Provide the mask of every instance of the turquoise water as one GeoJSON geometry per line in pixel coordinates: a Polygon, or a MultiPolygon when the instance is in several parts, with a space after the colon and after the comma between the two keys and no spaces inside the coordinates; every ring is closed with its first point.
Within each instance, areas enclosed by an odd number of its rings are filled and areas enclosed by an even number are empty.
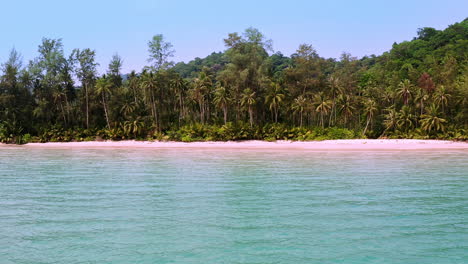
{"type": "Polygon", "coordinates": [[[425,152],[421,151],[390,152],[332,152],[220,150],[76,149],[41,149],[14,147],[0,149],[0,263],[251,263],[468,263],[468,152],[462,151],[425,152]]]}

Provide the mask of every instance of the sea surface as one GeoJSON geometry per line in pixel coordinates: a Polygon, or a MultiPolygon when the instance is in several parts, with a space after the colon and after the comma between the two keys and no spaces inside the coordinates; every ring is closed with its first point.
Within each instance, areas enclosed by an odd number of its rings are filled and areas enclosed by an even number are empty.
{"type": "Polygon", "coordinates": [[[1,147],[0,152],[0,264],[83,263],[363,263],[422,264],[468,263],[468,151],[364,151],[328,152],[272,150],[123,149],[47,149],[27,147],[1,147]]]}

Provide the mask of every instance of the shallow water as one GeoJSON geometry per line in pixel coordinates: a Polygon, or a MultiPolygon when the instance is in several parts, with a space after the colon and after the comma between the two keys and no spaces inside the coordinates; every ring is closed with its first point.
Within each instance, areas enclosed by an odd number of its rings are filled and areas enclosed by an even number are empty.
{"type": "Polygon", "coordinates": [[[86,149],[49,149],[15,147],[0,149],[0,263],[309,263],[468,263],[468,153],[464,151],[425,152],[421,151],[337,152],[218,150],[86,149]]]}

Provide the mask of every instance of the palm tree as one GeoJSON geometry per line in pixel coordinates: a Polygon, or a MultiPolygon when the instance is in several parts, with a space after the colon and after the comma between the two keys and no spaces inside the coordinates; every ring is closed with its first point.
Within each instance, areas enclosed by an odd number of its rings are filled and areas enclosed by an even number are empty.
{"type": "Polygon", "coordinates": [[[367,120],[365,128],[363,132],[363,135],[365,135],[367,131],[367,129],[369,125],[373,119],[374,115],[377,111],[378,109],[376,101],[370,98],[364,103],[365,107],[365,113],[367,117],[367,120]]]}
{"type": "Polygon", "coordinates": [[[431,104],[427,109],[426,107],[426,114],[421,115],[421,128],[428,133],[440,131],[444,132],[445,128],[444,124],[448,121],[440,117],[440,113],[439,110],[435,104],[431,104]]]}
{"type": "Polygon", "coordinates": [[[420,115],[422,115],[425,107],[424,103],[429,99],[429,96],[424,89],[419,89],[414,99],[418,106],[419,106],[420,110],[420,115]]]}
{"type": "Polygon", "coordinates": [[[409,132],[407,131],[414,126],[414,116],[411,112],[411,110],[409,106],[406,105],[402,107],[397,116],[397,124],[399,128],[403,128],[405,132],[409,132]]]}
{"type": "Polygon", "coordinates": [[[212,81],[211,79],[206,72],[202,71],[199,76],[199,78],[195,79],[193,83],[192,89],[189,91],[192,99],[193,100],[199,105],[200,118],[200,122],[204,124],[206,114],[205,114],[207,109],[207,105],[205,102],[206,98],[210,91],[210,89],[212,85],[212,81]]]}
{"type": "Polygon", "coordinates": [[[443,115],[445,112],[444,110],[445,108],[448,104],[449,100],[451,97],[452,96],[448,93],[446,88],[444,87],[446,86],[441,85],[436,91],[434,95],[434,102],[441,106],[442,107],[442,111],[443,115]]]}
{"type": "Polygon", "coordinates": [[[223,112],[224,122],[225,125],[227,122],[228,107],[229,105],[230,99],[227,91],[225,87],[221,86],[218,86],[215,91],[214,98],[213,100],[216,106],[217,107],[222,108],[223,112]]]}
{"type": "Polygon", "coordinates": [[[125,121],[123,125],[122,126],[124,133],[128,136],[133,135],[134,138],[137,138],[139,134],[141,134],[143,130],[144,124],[138,117],[136,120],[130,121],[125,121]]]}
{"type": "Polygon", "coordinates": [[[391,129],[394,132],[398,125],[398,114],[394,108],[392,107],[393,108],[388,108],[384,110],[387,112],[384,116],[385,119],[384,120],[385,129],[382,135],[385,135],[386,132],[391,129]]]}
{"type": "Polygon", "coordinates": [[[142,75],[140,84],[143,88],[144,94],[144,98],[147,103],[149,103],[152,117],[153,117],[153,122],[154,124],[158,124],[158,118],[156,104],[156,97],[155,97],[157,85],[157,77],[155,73],[151,72],[144,72],[142,75]]]}
{"type": "Polygon", "coordinates": [[[296,98],[295,98],[293,103],[292,105],[292,109],[295,113],[298,112],[299,112],[300,116],[300,125],[302,128],[303,122],[303,113],[307,106],[307,102],[306,98],[302,95],[301,95],[296,98]]]}
{"type": "Polygon", "coordinates": [[[331,108],[332,102],[331,100],[327,99],[323,92],[320,92],[314,96],[314,105],[316,106],[315,111],[319,113],[320,113],[320,123],[322,127],[323,129],[324,127],[324,115],[328,114],[331,108]]]}
{"type": "Polygon", "coordinates": [[[444,132],[445,128],[444,123],[446,123],[446,120],[440,117],[440,114],[436,105],[432,104],[426,109],[426,113],[421,116],[421,128],[428,133],[441,131],[444,132]]]}
{"type": "Polygon", "coordinates": [[[67,123],[67,118],[66,120],[65,110],[63,105],[63,101],[66,96],[66,92],[63,86],[58,86],[53,92],[53,96],[55,104],[59,103],[59,104],[63,119],[65,126],[67,123]]]}
{"type": "Polygon", "coordinates": [[[413,86],[409,80],[407,79],[406,79],[399,83],[397,91],[397,95],[401,97],[403,99],[403,103],[406,105],[408,105],[409,99],[410,99],[412,95],[412,91],[411,90],[413,86]]]}
{"type": "Polygon", "coordinates": [[[275,82],[271,82],[269,91],[265,98],[265,103],[269,105],[269,109],[273,111],[275,119],[275,123],[277,123],[278,116],[279,106],[282,102],[285,96],[285,95],[281,93],[281,88],[279,84],[275,82]]]}
{"type": "Polygon", "coordinates": [[[204,119],[205,113],[204,115],[205,106],[204,108],[205,95],[204,86],[202,82],[198,79],[196,79],[192,85],[192,88],[189,90],[190,98],[197,103],[199,107],[200,121],[202,123],[204,123],[204,119]]]}
{"type": "Polygon", "coordinates": [[[330,118],[329,123],[332,124],[332,117],[334,117],[334,121],[333,124],[337,123],[336,122],[337,110],[336,104],[336,100],[339,94],[343,93],[343,91],[339,78],[332,76],[331,75],[328,79],[330,89],[329,90],[329,91],[332,96],[332,105],[330,118]]]}
{"type": "Polygon", "coordinates": [[[180,126],[180,121],[185,115],[184,96],[185,96],[184,91],[186,84],[184,80],[178,76],[171,82],[171,86],[173,89],[178,101],[179,115],[179,124],[180,126]]]}
{"type": "Polygon", "coordinates": [[[103,78],[98,79],[96,83],[96,94],[101,96],[102,98],[102,105],[105,113],[106,123],[107,121],[107,126],[110,130],[110,125],[106,99],[109,95],[110,97],[112,84],[106,77],[101,77],[103,78]]]}
{"type": "Polygon", "coordinates": [[[138,82],[140,81],[138,76],[136,75],[135,71],[132,71],[128,77],[128,86],[130,89],[132,91],[135,104],[137,103],[137,97],[138,91],[137,93],[138,87],[138,82]]]}
{"type": "Polygon", "coordinates": [[[397,96],[397,95],[396,91],[389,89],[385,89],[381,95],[381,98],[383,102],[384,102],[386,106],[390,106],[394,105],[395,101],[395,99],[397,96]]]}
{"type": "Polygon", "coordinates": [[[126,119],[129,119],[130,115],[135,111],[136,105],[134,101],[126,100],[122,106],[120,110],[120,111],[126,119]]]}
{"type": "Polygon", "coordinates": [[[249,88],[244,89],[244,90],[242,94],[241,102],[241,106],[246,107],[247,107],[249,115],[250,128],[251,127],[253,127],[253,107],[256,103],[256,98],[255,100],[256,93],[249,88]]]}
{"type": "Polygon", "coordinates": [[[340,111],[344,118],[344,124],[346,127],[348,119],[349,118],[352,116],[355,109],[356,108],[352,105],[352,101],[350,96],[348,95],[341,94],[338,99],[339,99],[338,102],[340,107],[340,111]]]}

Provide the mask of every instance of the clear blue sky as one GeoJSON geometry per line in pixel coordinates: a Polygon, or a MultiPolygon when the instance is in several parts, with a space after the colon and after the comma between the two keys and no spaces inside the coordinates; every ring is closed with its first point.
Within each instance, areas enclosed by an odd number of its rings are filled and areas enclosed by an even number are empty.
{"type": "Polygon", "coordinates": [[[147,43],[154,34],[162,34],[173,44],[176,51],[173,61],[188,61],[196,57],[204,57],[214,51],[224,51],[223,39],[231,32],[240,32],[251,26],[257,28],[273,41],[274,50],[290,56],[301,43],[312,44],[323,57],[338,57],[344,50],[359,58],[364,55],[379,54],[390,49],[393,42],[399,42],[412,39],[420,27],[432,27],[442,29],[453,23],[461,21],[468,15],[468,0],[456,0],[435,1],[427,0],[380,0],[350,1],[324,0],[320,1],[294,0],[285,1],[247,0],[224,1],[208,0],[165,0],[136,0],[130,1],[86,0],[74,1],[52,0],[20,0],[10,1],[4,0],[1,5],[0,14],[1,35],[0,42],[0,63],[5,62],[10,49],[14,47],[22,54],[25,63],[37,56],[37,48],[43,37],[52,38],[62,38],[66,54],[74,48],[91,48],[96,50],[100,73],[104,72],[113,53],[117,52],[124,60],[123,73],[134,69],[138,71],[147,63],[147,43]]]}

